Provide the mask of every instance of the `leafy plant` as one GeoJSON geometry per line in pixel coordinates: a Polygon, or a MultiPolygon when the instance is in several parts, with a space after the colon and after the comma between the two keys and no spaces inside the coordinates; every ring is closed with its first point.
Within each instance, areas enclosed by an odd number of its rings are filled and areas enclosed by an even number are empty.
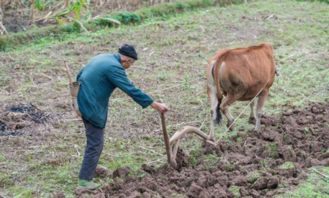
{"type": "Polygon", "coordinates": [[[84,0],[78,0],[74,1],[71,5],[70,3],[69,10],[74,13],[74,19],[79,20],[81,19],[81,13],[84,7],[85,8],[87,6],[87,2],[84,0]]]}
{"type": "Polygon", "coordinates": [[[34,0],[34,6],[37,10],[41,11],[45,9],[46,5],[45,7],[45,2],[42,0],[34,0]]]}
{"type": "Polygon", "coordinates": [[[138,15],[134,13],[130,12],[121,12],[119,13],[114,15],[113,18],[119,21],[123,24],[136,24],[141,22],[141,17],[138,15]]]}

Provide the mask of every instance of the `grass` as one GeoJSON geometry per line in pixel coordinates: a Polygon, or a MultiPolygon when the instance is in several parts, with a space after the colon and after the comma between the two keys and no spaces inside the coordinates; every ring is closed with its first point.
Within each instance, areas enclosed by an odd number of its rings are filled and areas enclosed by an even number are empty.
{"type": "Polygon", "coordinates": [[[265,149],[268,154],[268,156],[275,159],[276,157],[277,159],[279,155],[278,150],[278,145],[275,143],[269,143],[267,144],[265,149]]]}
{"type": "Polygon", "coordinates": [[[291,169],[295,168],[295,166],[293,162],[290,162],[289,161],[285,162],[285,163],[280,165],[278,168],[281,169],[291,169]]]}
{"type": "MultiPolygon", "coordinates": [[[[213,55],[218,48],[243,46],[264,41],[273,42],[276,58],[281,74],[274,84],[265,107],[265,114],[277,115],[293,106],[303,107],[311,102],[328,102],[328,91],[329,77],[328,58],[329,40],[328,31],[325,24],[328,24],[328,5],[317,2],[305,2],[268,0],[229,6],[224,8],[216,7],[202,9],[162,19],[151,19],[138,26],[122,26],[116,29],[106,29],[88,33],[63,35],[59,38],[50,37],[18,47],[10,51],[0,53],[0,105],[10,105],[16,101],[25,103],[30,102],[54,116],[55,124],[35,126],[32,134],[19,137],[0,137],[0,191],[0,195],[11,197],[47,197],[56,192],[62,192],[68,197],[73,197],[83,153],[85,140],[82,123],[74,120],[74,116],[69,110],[69,100],[67,91],[67,78],[63,68],[63,61],[67,60],[75,74],[94,54],[117,50],[121,43],[129,41],[136,44],[141,58],[127,73],[136,84],[156,99],[168,103],[171,109],[167,116],[168,131],[170,134],[186,125],[200,126],[204,131],[208,131],[210,113],[205,90],[205,73],[204,68],[207,59],[213,55]]],[[[143,163],[159,166],[165,163],[166,159],[159,122],[159,115],[150,109],[143,110],[120,91],[116,91],[111,99],[109,118],[106,130],[106,140],[100,163],[112,171],[119,167],[129,166],[135,175],[141,174],[138,170],[143,163]]],[[[235,130],[231,133],[222,133],[227,129],[224,125],[217,129],[216,136],[222,138],[237,135],[237,131],[246,131],[254,126],[247,123],[250,108],[246,106],[246,111],[237,122],[235,130]]],[[[200,142],[195,138],[186,138],[183,146],[190,151],[192,164],[197,162],[200,150],[200,142]]],[[[309,193],[322,193],[324,197],[326,192],[317,190],[327,185],[320,180],[316,183],[308,179],[295,194],[308,189],[309,193]]],[[[247,103],[235,103],[231,109],[233,115],[237,116],[245,107],[247,103]]],[[[205,155],[203,160],[207,161],[210,166],[218,160],[213,155],[205,155]]],[[[96,178],[99,183],[106,184],[112,180],[96,178]]],[[[317,176],[310,172],[310,178],[314,180],[317,176]]],[[[328,169],[321,169],[324,173],[328,174],[328,169]]]]}
{"type": "Polygon", "coordinates": [[[247,181],[251,183],[253,183],[261,176],[260,171],[256,170],[258,171],[255,171],[248,173],[247,177],[247,181]]]}
{"type": "MultiPolygon", "coordinates": [[[[300,184],[295,188],[288,191],[286,193],[282,195],[276,196],[278,198],[290,197],[294,198],[305,197],[328,197],[329,195],[328,184],[329,186],[329,181],[324,179],[312,170],[314,168],[312,168],[308,170],[308,179],[300,184]]],[[[315,169],[327,175],[329,174],[329,167],[315,167],[315,169]]]]}
{"type": "Polygon", "coordinates": [[[228,190],[232,193],[234,197],[239,197],[240,195],[240,190],[239,192],[240,188],[240,187],[233,185],[231,186],[230,186],[228,190]]]}

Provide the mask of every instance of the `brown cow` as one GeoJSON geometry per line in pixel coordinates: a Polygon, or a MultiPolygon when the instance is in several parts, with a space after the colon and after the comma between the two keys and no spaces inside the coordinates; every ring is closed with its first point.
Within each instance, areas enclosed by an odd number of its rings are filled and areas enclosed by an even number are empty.
{"type": "Polygon", "coordinates": [[[209,138],[214,138],[214,124],[218,124],[221,120],[221,110],[228,120],[227,126],[232,129],[234,119],[227,108],[236,101],[248,101],[253,100],[250,104],[251,111],[249,120],[256,119],[256,123],[255,130],[260,130],[260,125],[261,111],[275,77],[276,69],[273,54],[273,50],[270,44],[263,43],[259,45],[244,48],[228,49],[219,50],[213,58],[209,62],[207,66],[207,78],[208,83],[207,90],[211,105],[212,119],[209,138]],[[258,96],[256,114],[254,114],[254,97],[258,96]]]}

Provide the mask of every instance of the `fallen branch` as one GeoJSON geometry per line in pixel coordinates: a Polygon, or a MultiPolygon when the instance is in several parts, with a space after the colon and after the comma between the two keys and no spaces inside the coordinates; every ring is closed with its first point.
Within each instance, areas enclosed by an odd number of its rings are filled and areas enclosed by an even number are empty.
{"type": "Polygon", "coordinates": [[[46,23],[49,18],[52,18],[50,17],[53,12],[51,10],[48,14],[43,17],[39,18],[34,20],[34,22],[38,22],[41,21],[45,23],[45,21],[46,23]]]}
{"type": "Polygon", "coordinates": [[[100,17],[98,14],[97,16],[92,19],[95,20],[101,20],[111,23],[119,25],[121,25],[121,22],[115,19],[107,17],[100,17]]]}

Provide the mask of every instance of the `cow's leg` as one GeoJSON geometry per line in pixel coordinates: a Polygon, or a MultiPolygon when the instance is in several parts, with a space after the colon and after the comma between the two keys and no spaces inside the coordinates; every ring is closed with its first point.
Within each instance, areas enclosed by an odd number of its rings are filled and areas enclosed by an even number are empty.
{"type": "Polygon", "coordinates": [[[210,128],[209,139],[214,139],[214,136],[215,124],[218,124],[219,119],[218,118],[218,112],[217,110],[219,103],[217,96],[217,91],[215,86],[211,84],[209,85],[208,86],[208,94],[210,99],[211,105],[211,115],[210,128]]]}
{"type": "Polygon", "coordinates": [[[269,92],[268,90],[263,90],[259,96],[258,97],[256,112],[256,123],[255,130],[258,131],[260,130],[260,125],[262,113],[262,109],[266,100],[268,96],[269,92]]]}
{"type": "Polygon", "coordinates": [[[231,104],[237,100],[237,97],[232,95],[227,95],[223,100],[220,106],[221,109],[223,113],[226,117],[228,119],[227,126],[228,128],[229,126],[229,130],[233,130],[233,125],[232,125],[234,120],[233,116],[230,114],[229,109],[228,109],[231,104]]]}
{"type": "Polygon", "coordinates": [[[255,117],[254,105],[255,107],[255,101],[253,100],[250,104],[250,108],[251,110],[249,118],[249,123],[254,123],[256,115],[255,117]]]}

